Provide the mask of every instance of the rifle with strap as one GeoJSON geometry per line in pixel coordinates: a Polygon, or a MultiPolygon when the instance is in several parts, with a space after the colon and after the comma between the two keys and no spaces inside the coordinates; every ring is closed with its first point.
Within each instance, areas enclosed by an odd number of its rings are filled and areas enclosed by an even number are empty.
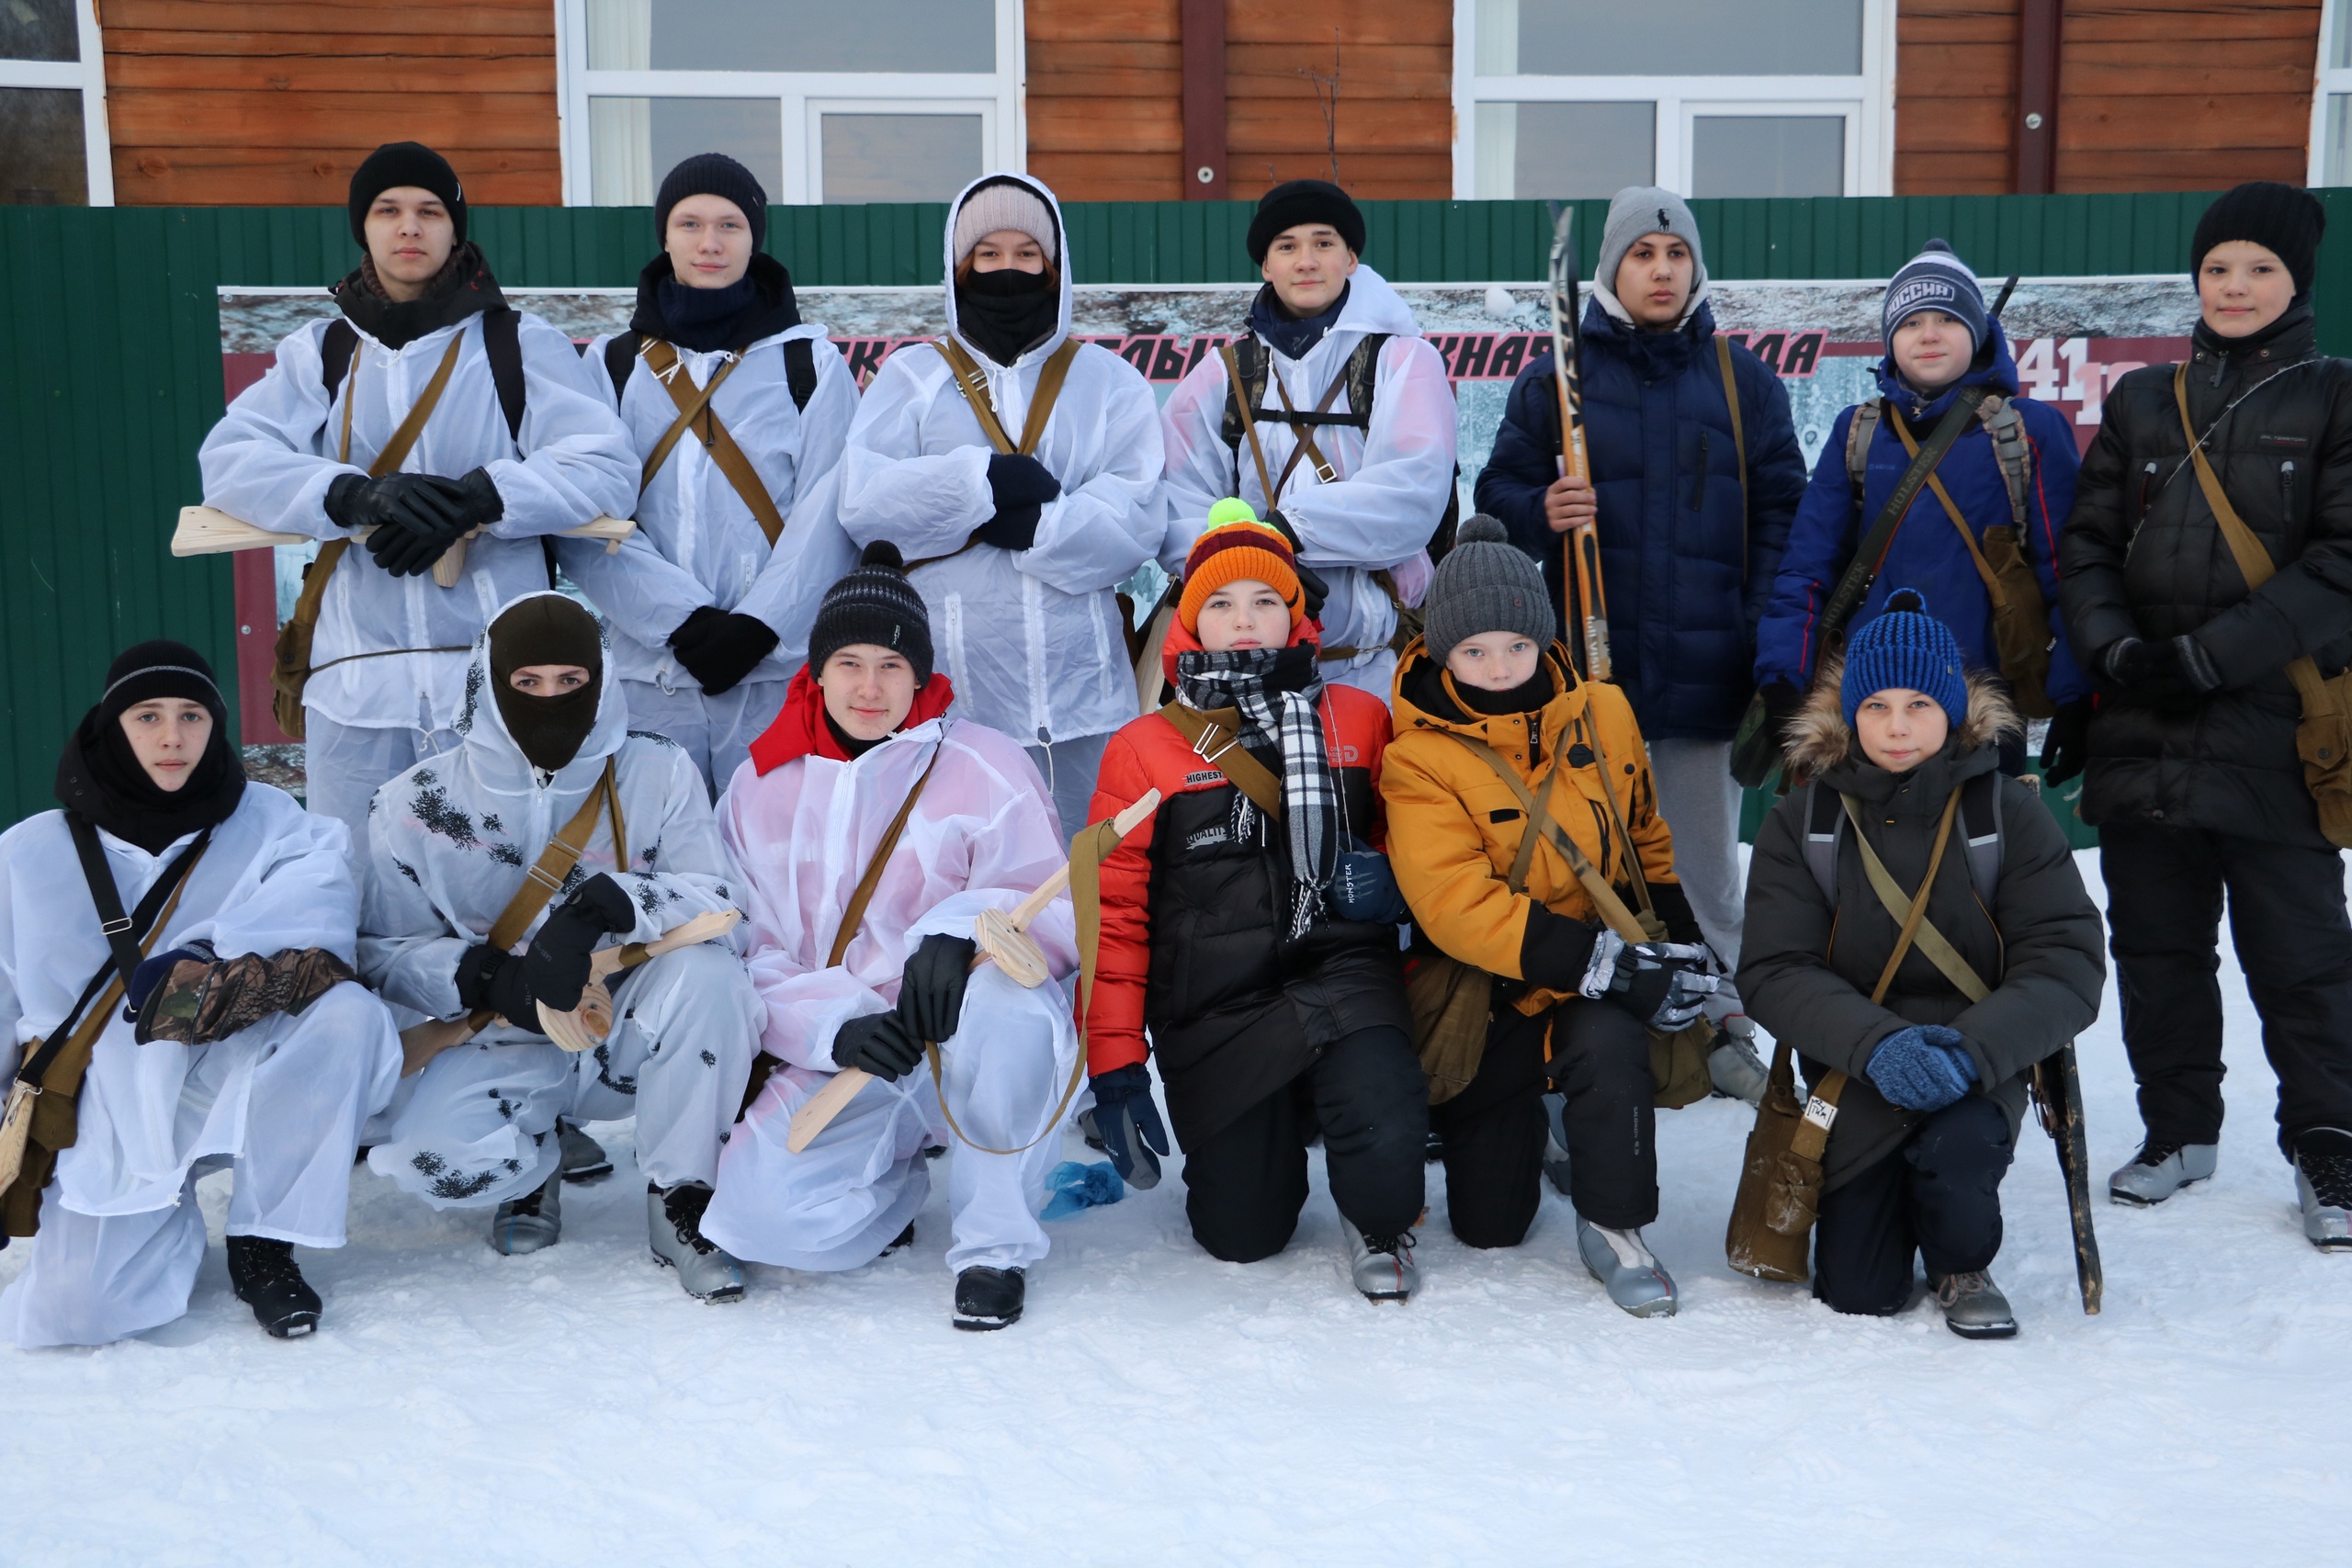
{"type": "Polygon", "coordinates": [[[678,415],[641,466],[640,495],[690,426],[697,425],[707,453],[755,518],[771,547],[777,544],[786,523],[751,460],[718,416],[712,401],[718,388],[742,361],[741,356],[728,360],[699,390],[691,392],[673,345],[659,339],[648,341],[641,353],[649,368],[677,407],[678,415]]]}
{"type": "MultiPolygon", "coordinates": [[[[303,584],[290,620],[280,629],[274,651],[272,676],[274,716],[281,730],[295,740],[305,739],[306,722],[301,694],[311,673],[311,654],[326,585],[353,541],[346,537],[323,542],[314,560],[303,570],[303,584]]],[[[448,383],[462,347],[466,328],[458,329],[424,390],[367,470],[371,479],[397,471],[414,446],[448,383]]],[[[358,357],[355,355],[344,389],[345,400],[337,461],[348,464],[358,357]]],[[[350,658],[381,657],[413,651],[466,651],[461,649],[390,649],[382,653],[355,655],[350,658]]]]}
{"type": "MultiPolygon", "coordinates": [[[[1033,456],[1043,438],[1053,410],[1080,345],[1076,339],[1066,337],[1043,365],[1018,444],[1008,435],[990,399],[986,376],[959,342],[944,335],[935,344],[950,369],[950,378],[998,454],[1033,456]]],[[[975,547],[978,540],[970,537],[954,551],[909,563],[908,571],[962,555],[975,547]]]]}
{"type": "Polygon", "coordinates": [[[141,960],[169,924],[194,871],[210,844],[209,827],[169,863],[128,917],[93,824],[75,811],[64,817],[109,949],[107,959],[86,984],[74,1007],[44,1038],[28,1042],[0,1115],[0,1235],[28,1237],[37,1232],[40,1190],[47,1185],[58,1152],[74,1145],[78,1134],[75,1104],[96,1043],[141,960]]]}

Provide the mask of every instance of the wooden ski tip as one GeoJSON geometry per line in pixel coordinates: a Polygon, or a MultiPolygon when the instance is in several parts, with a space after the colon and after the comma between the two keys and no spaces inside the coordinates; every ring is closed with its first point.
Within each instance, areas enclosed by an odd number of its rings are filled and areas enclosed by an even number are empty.
{"type": "Polygon", "coordinates": [[[801,1153],[829,1123],[834,1119],[873,1076],[859,1067],[844,1067],[796,1112],[790,1124],[786,1143],[787,1152],[801,1153]]]}

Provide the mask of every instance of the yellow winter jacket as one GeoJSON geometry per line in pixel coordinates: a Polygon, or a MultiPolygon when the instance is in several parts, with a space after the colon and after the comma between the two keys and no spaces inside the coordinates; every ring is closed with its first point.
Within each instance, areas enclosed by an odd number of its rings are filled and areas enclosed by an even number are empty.
{"type": "MultiPolygon", "coordinates": [[[[1420,931],[1448,955],[1505,979],[1530,980],[1522,966],[1531,919],[1536,904],[1558,917],[1589,925],[1600,918],[1566,857],[1549,840],[1538,840],[1522,894],[1511,894],[1507,884],[1527,822],[1518,796],[1457,735],[1485,740],[1531,789],[1548,771],[1553,778],[1549,814],[1633,908],[1641,906],[1635,878],[1659,888],[1675,883],[1670,834],[1657,808],[1647,752],[1630,705],[1616,686],[1579,681],[1565,649],[1555,643],[1544,657],[1555,691],[1539,714],[1481,716],[1462,701],[1451,676],[1416,639],[1401,658],[1392,695],[1395,728],[1381,777],[1393,871],[1420,931]],[[1603,794],[1603,772],[1640,865],[1633,868],[1603,794]]],[[[1516,1005],[1531,1017],[1565,998],[1556,970],[1550,988],[1535,984],[1516,1005]]],[[[1660,914],[1680,926],[1689,908],[1678,887],[1660,914]]]]}

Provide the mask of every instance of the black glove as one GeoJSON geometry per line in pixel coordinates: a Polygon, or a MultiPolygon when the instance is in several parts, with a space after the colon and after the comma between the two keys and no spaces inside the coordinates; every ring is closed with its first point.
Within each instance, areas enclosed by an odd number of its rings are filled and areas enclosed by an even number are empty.
{"type": "Polygon", "coordinates": [[[600,874],[586,880],[540,925],[521,962],[534,997],[560,1012],[576,1009],[591,974],[590,953],[603,936],[634,930],[638,910],[627,892],[610,875],[600,874]]]}
{"type": "Polygon", "coordinates": [[[483,468],[479,467],[462,475],[455,482],[460,504],[471,526],[486,526],[501,520],[503,515],[503,501],[493,481],[483,468]]]}
{"type": "Polygon", "coordinates": [[[218,962],[217,953],[210,942],[200,941],[146,957],[136,966],[125,989],[126,1012],[135,1015],[141,1010],[153,988],[166,978],[175,965],[182,961],[195,961],[209,964],[218,962]]]}
{"type": "Polygon", "coordinates": [[[486,1008],[510,1023],[536,1032],[540,1028],[524,963],[494,946],[484,943],[470,947],[460,958],[454,978],[459,1002],[469,1011],[486,1008]]]}
{"type": "Polygon", "coordinates": [[[1282,512],[1277,509],[1269,511],[1264,521],[1278,531],[1291,544],[1294,553],[1294,568],[1300,583],[1306,619],[1319,620],[1320,613],[1329,595],[1329,584],[1319,574],[1295,558],[1302,547],[1294,527],[1282,512]]]}
{"type": "Polygon", "coordinates": [[[332,483],[325,506],[331,519],[346,527],[373,527],[366,545],[376,562],[391,575],[417,575],[428,570],[448,545],[471,528],[458,482],[434,475],[397,473],[372,479],[343,474],[332,483]]]}
{"type": "Polygon", "coordinates": [[[1041,462],[1028,455],[999,453],[989,457],[989,479],[995,513],[972,536],[977,541],[1010,550],[1031,548],[1041,517],[1042,506],[1061,495],[1061,484],[1041,462]]]}
{"type": "Polygon", "coordinates": [[[1170,1140],[1152,1096],[1148,1071],[1142,1063],[1134,1063],[1093,1077],[1091,1080],[1095,1100],[1092,1117],[1105,1151],[1122,1179],[1139,1190],[1149,1190],[1160,1180],[1159,1158],[1170,1153],[1170,1140]]]}
{"type": "Polygon", "coordinates": [[[2087,760],[2087,736],[2095,707],[2091,699],[2084,698],[2059,705],[2049,724],[2039,759],[2044,782],[2051,786],[2059,786],[2082,773],[2087,760]]]}
{"type": "Polygon", "coordinates": [[[2192,698],[2220,683],[2201,649],[2185,636],[2154,643],[2135,637],[2124,638],[2108,648],[2100,662],[2111,681],[2135,694],[2159,700],[2192,698]],[[2200,675],[2210,679],[2211,685],[2201,683],[2200,675]]]}
{"type": "Polygon", "coordinates": [[[1784,742],[1789,725],[1804,708],[1805,694],[1791,682],[1776,680],[1767,683],[1758,690],[1765,707],[1770,732],[1777,742],[1784,742]]]}
{"type": "Polygon", "coordinates": [[[707,605],[673,634],[672,644],[677,659],[707,694],[718,694],[737,685],[779,642],[778,635],[758,617],[738,613],[715,614],[707,605]],[[712,616],[697,624],[696,617],[712,616]]]}
{"type": "Polygon", "coordinates": [[[938,932],[924,937],[904,965],[897,1011],[907,1031],[917,1040],[942,1043],[952,1037],[958,1027],[970,965],[978,950],[976,942],[938,932]]]}
{"type": "Polygon", "coordinates": [[[887,1081],[895,1081],[912,1069],[923,1055],[922,1043],[910,1037],[898,1012],[890,1011],[856,1017],[843,1022],[836,1032],[832,1052],[835,1062],[842,1067],[859,1067],[887,1081]]]}

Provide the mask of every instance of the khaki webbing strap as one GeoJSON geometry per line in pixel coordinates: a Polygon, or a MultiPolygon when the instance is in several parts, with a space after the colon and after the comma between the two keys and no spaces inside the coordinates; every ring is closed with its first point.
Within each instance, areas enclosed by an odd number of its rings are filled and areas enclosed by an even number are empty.
{"type": "MultiPolygon", "coordinates": [[[[461,326],[453,337],[422,394],[367,469],[371,478],[381,477],[398,469],[414,446],[451,377],[466,332],[461,326]]],[[[325,541],[307,571],[290,619],[304,630],[297,636],[306,650],[319,617],[327,583],[353,542],[348,536],[325,541]]],[[[345,406],[338,449],[338,461],[348,465],[356,377],[365,354],[356,346],[344,384],[345,406]]],[[[319,667],[305,669],[305,679],[319,667]]]]}
{"type": "Polygon", "coordinates": [[[1743,418],[1737,392],[1730,341],[1718,332],[1713,337],[1718,366],[1725,394],[1734,439],[1742,500],[1743,548],[1742,575],[1745,581],[1747,570],[1750,502],[1748,475],[1745,454],[1743,418]]]}
{"type": "Polygon", "coordinates": [[[608,757],[601,778],[565,826],[550,840],[517,890],[489,930],[484,941],[502,951],[511,951],[563,884],[584,852],[600,812],[609,809],[613,818],[616,868],[627,869],[612,761],[608,757]]]}
{"type": "Polygon", "coordinates": [[[1240,744],[1238,733],[1241,721],[1238,709],[1196,710],[1173,701],[1159,711],[1191,744],[1193,754],[1213,764],[1272,821],[1283,819],[1280,780],[1240,744]]]}
{"type": "MultiPolygon", "coordinates": [[[[1623,845],[1630,880],[1639,904],[1644,930],[1658,925],[1646,885],[1646,868],[1643,865],[1638,848],[1631,835],[1614,793],[1609,759],[1601,745],[1597,726],[1589,721],[1589,709],[1585,730],[1598,765],[1597,769],[1611,827],[1623,845]]],[[[1650,932],[1653,939],[1663,935],[1662,925],[1650,932]]]]}
{"type": "Polygon", "coordinates": [[[1983,1000],[1990,989],[1925,915],[1927,907],[1958,809],[1961,792],[1955,790],[1946,805],[1926,875],[1916,897],[1905,894],[1865,836],[1858,803],[1850,795],[1839,796],[1854,829],[1868,879],[1888,912],[1901,923],[1902,932],[1871,996],[1873,1003],[1882,1003],[1898,967],[1914,942],[1941,974],[1973,1003],[1983,1000]]]}
{"type": "Polygon", "coordinates": [[[1532,791],[1526,811],[1527,826],[1506,882],[1507,888],[1515,896],[1523,893],[1535,846],[1550,827],[1549,802],[1565,754],[1563,750],[1555,754],[1554,763],[1532,791]]]}
{"type": "Polygon", "coordinates": [[[1022,435],[1017,446],[1009,437],[989,399],[986,377],[962,345],[951,337],[942,337],[936,344],[950,367],[952,378],[993,446],[1002,454],[1033,455],[1043,437],[1051,413],[1080,346],[1076,339],[1067,337],[1045,363],[1025,417],[1022,435]]]}
{"type": "MultiPolygon", "coordinates": [[[[1319,484],[1333,484],[1339,476],[1313,439],[1313,424],[1294,419],[1289,423],[1297,443],[1276,484],[1277,491],[1286,483],[1303,457],[1312,457],[1319,484]]],[[[1349,367],[1344,361],[1312,412],[1317,417],[1328,412],[1346,385],[1349,367]]],[[[1286,411],[1294,414],[1297,412],[1269,353],[1268,374],[1286,411]]],[[[1267,503],[1270,509],[1277,504],[1274,494],[1269,493],[1267,503]]],[[[1250,417],[1249,410],[1244,406],[1245,420],[1250,417]]]]}
{"type": "Polygon", "coordinates": [[[930,776],[944,752],[944,736],[883,834],[844,910],[829,952],[826,967],[839,967],[858,930],[880,879],[930,776]]]}
{"type": "MultiPolygon", "coordinates": [[[[1566,858],[1605,923],[1617,936],[1633,944],[1654,940],[1634,914],[1557,821],[1544,818],[1540,829],[1548,842],[1566,858]]],[[[1531,830],[1538,823],[1533,795],[1494,748],[1483,741],[1451,730],[1440,731],[1479,756],[1521,801],[1529,813],[1531,830]]]]}
{"type": "MultiPolygon", "coordinates": [[[[2176,400],[2199,487],[2250,592],[2257,590],[2276,573],[2275,564],[2261,543],[2231,503],[2192,427],[2186,394],[2188,367],[2185,362],[2177,367],[2174,381],[2176,400]]],[[[2305,654],[2287,662],[2285,671],[2299,693],[2306,717],[2334,712],[2335,700],[2312,657],[2305,654]]]]}
{"type": "Polygon", "coordinates": [[[1217,352],[1225,367],[1236,403],[1240,408],[1242,423],[1263,493],[1265,509],[1272,511],[1277,505],[1274,488],[1265,458],[1250,403],[1232,344],[1219,345],[1217,352]]]}
{"type": "MultiPolygon", "coordinates": [[[[1829,1068],[1814,1086],[1791,1141],[1790,1153],[1817,1165],[1823,1157],[1829,1134],[1838,1113],[1838,1101],[1849,1077],[1840,1069],[1829,1068]]],[[[1781,1052],[1790,1049],[1785,1040],[1777,1046],[1781,1052]]]]}
{"type": "Polygon", "coordinates": [[[752,464],[710,405],[717,389],[742,360],[739,355],[721,366],[699,392],[689,394],[673,346],[659,339],[648,341],[640,355],[680,412],[641,468],[640,494],[689,427],[699,418],[705,448],[759,525],[772,548],[784,532],[785,520],[752,464]]]}
{"type": "MultiPolygon", "coordinates": [[[[1999,579],[1984,555],[1975,535],[1938,476],[1931,472],[1927,481],[1967,549],[1996,614],[2007,610],[2007,595],[1999,579]]],[[[1903,420],[1898,416],[1888,420],[1907,453],[1916,459],[1919,450],[1917,444],[1903,420]]]]}

